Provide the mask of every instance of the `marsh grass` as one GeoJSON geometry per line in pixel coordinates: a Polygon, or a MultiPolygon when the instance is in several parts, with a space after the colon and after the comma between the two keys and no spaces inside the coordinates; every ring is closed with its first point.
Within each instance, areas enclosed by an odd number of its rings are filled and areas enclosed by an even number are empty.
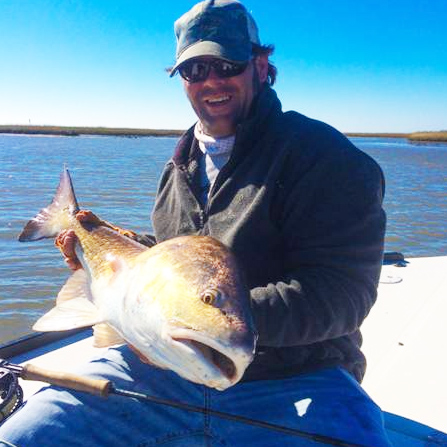
{"type": "Polygon", "coordinates": [[[171,136],[178,136],[182,134],[184,130],[158,129],[143,129],[121,128],[91,127],[74,127],[52,126],[13,125],[0,125],[0,133],[17,134],[44,135],[76,136],[83,135],[117,136],[130,137],[135,137],[156,136],[160,137],[171,136]]]}
{"type": "MultiPolygon", "coordinates": [[[[75,127],[53,126],[15,125],[0,125],[0,133],[16,134],[73,136],[86,135],[135,137],[148,137],[146,136],[159,137],[180,136],[185,130],[161,129],[143,129],[121,128],[93,127],[75,127]]],[[[345,136],[352,137],[395,138],[405,138],[410,141],[419,142],[447,142],[447,130],[445,131],[405,133],[358,133],[348,132],[345,136]]]]}
{"type": "Polygon", "coordinates": [[[447,129],[446,131],[430,132],[417,132],[409,134],[407,138],[411,141],[424,142],[424,141],[429,142],[447,142],[447,129]]]}

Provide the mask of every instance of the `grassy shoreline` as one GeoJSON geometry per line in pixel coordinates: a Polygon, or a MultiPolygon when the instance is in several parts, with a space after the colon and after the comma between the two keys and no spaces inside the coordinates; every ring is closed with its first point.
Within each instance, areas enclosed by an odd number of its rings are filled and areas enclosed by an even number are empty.
{"type": "Polygon", "coordinates": [[[429,131],[425,132],[403,133],[346,133],[346,136],[351,137],[393,138],[406,138],[409,142],[420,143],[428,143],[432,142],[445,143],[447,142],[447,131],[440,131],[436,132],[429,131]]]}
{"type": "MultiPolygon", "coordinates": [[[[178,129],[144,129],[122,128],[90,127],[43,126],[27,125],[0,125],[0,133],[11,134],[44,135],[71,136],[89,135],[106,136],[141,137],[162,137],[179,136],[185,131],[178,129]]],[[[388,138],[405,138],[412,142],[447,142],[447,131],[431,132],[398,133],[370,133],[348,132],[345,134],[349,137],[365,137],[388,138]]]]}
{"type": "Polygon", "coordinates": [[[54,126],[17,125],[0,125],[0,133],[9,134],[45,135],[70,136],[90,135],[105,136],[141,137],[160,137],[179,136],[184,132],[183,130],[165,129],[144,129],[122,128],[90,127],[76,127],[54,126]]]}
{"type": "Polygon", "coordinates": [[[441,131],[437,132],[417,132],[413,133],[408,137],[411,141],[430,142],[447,142],[447,131],[441,131]]]}
{"type": "Polygon", "coordinates": [[[389,138],[404,138],[412,142],[447,142],[447,131],[427,131],[423,132],[403,133],[345,133],[349,137],[366,137],[389,138]]]}
{"type": "Polygon", "coordinates": [[[351,137],[360,137],[393,138],[404,138],[412,142],[418,143],[439,142],[447,142],[447,131],[440,131],[436,132],[432,131],[428,131],[424,132],[404,133],[346,133],[346,136],[351,137]]]}

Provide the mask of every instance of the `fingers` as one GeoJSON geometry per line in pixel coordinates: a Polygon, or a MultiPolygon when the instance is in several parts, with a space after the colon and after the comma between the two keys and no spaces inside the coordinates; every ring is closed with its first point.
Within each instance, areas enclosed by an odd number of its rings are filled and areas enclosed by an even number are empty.
{"type": "Polygon", "coordinates": [[[76,214],[76,218],[79,222],[83,223],[87,223],[95,226],[104,224],[103,223],[103,221],[96,216],[92,211],[88,210],[81,210],[76,214]]]}
{"type": "Polygon", "coordinates": [[[114,225],[97,217],[92,211],[88,210],[80,210],[76,215],[76,219],[83,224],[87,226],[104,226],[112,229],[122,235],[134,239],[137,235],[137,233],[114,225]]]}
{"type": "Polygon", "coordinates": [[[76,270],[82,268],[82,265],[79,260],[76,254],[75,249],[77,238],[73,230],[65,230],[60,233],[57,237],[55,241],[55,245],[59,248],[63,256],[64,260],[68,267],[72,270],[76,270]]]}
{"type": "MultiPolygon", "coordinates": [[[[75,250],[77,236],[73,230],[65,230],[60,233],[55,240],[55,244],[60,250],[68,267],[72,270],[76,270],[82,268],[82,265],[77,256],[75,250]]],[[[103,226],[108,227],[116,231],[120,234],[133,239],[138,235],[131,231],[120,228],[100,219],[90,210],[81,210],[76,214],[76,218],[85,229],[90,230],[98,226],[103,226]]]]}
{"type": "Polygon", "coordinates": [[[119,227],[114,227],[115,230],[119,232],[118,233],[124,236],[126,236],[132,239],[134,239],[137,235],[138,234],[130,230],[123,229],[119,227]]]}

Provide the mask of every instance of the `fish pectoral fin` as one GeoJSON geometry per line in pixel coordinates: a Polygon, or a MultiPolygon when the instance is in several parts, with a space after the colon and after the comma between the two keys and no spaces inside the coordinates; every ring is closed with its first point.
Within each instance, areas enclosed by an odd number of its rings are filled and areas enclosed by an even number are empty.
{"type": "Polygon", "coordinates": [[[126,342],[121,335],[114,329],[106,323],[100,323],[102,324],[97,324],[93,327],[94,343],[94,347],[108,347],[113,345],[122,344],[126,342]]]}
{"type": "Polygon", "coordinates": [[[92,295],[91,297],[90,283],[87,272],[83,269],[77,269],[70,277],[66,282],[59,292],[56,301],[57,305],[75,298],[82,298],[92,302],[93,300],[92,295]]]}
{"type": "Polygon", "coordinates": [[[99,315],[98,311],[94,304],[82,297],[78,298],[75,298],[57,303],[57,305],[38,320],[33,326],[33,330],[45,332],[52,331],[60,331],[92,326],[102,322],[103,320],[99,315]]]}
{"type": "Polygon", "coordinates": [[[74,329],[92,326],[103,321],[99,316],[98,310],[93,303],[88,276],[84,269],[79,269],[74,272],[59,292],[56,301],[56,306],[44,315],[34,324],[33,329],[37,331],[48,332],[74,329]]]}

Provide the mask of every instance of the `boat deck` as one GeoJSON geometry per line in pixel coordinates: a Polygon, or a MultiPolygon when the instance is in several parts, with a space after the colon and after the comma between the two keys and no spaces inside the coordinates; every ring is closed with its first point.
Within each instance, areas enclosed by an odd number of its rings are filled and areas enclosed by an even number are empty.
{"type": "Polygon", "coordinates": [[[410,258],[406,267],[383,266],[378,300],[362,326],[364,341],[363,349],[368,361],[367,372],[362,386],[384,410],[415,420],[447,433],[447,357],[446,353],[447,333],[447,256],[424,258],[410,258]]]}

